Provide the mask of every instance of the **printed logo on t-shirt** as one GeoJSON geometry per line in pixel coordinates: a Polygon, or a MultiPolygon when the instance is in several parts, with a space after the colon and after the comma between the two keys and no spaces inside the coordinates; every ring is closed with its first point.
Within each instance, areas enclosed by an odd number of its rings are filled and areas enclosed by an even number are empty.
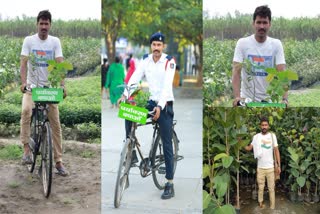
{"type": "Polygon", "coordinates": [[[272,142],[268,140],[262,139],[261,142],[261,147],[267,149],[271,149],[271,147],[272,142]],[[268,146],[269,144],[270,146],[268,146]]]}
{"type": "Polygon", "coordinates": [[[41,67],[48,67],[47,60],[50,60],[54,58],[53,55],[53,51],[51,50],[32,50],[32,52],[35,56],[35,60],[36,66],[41,67]]]}
{"type": "Polygon", "coordinates": [[[264,56],[252,55],[248,55],[248,59],[256,66],[252,66],[252,70],[253,76],[261,76],[263,77],[268,75],[264,68],[267,68],[272,67],[272,56],[264,56]]]}

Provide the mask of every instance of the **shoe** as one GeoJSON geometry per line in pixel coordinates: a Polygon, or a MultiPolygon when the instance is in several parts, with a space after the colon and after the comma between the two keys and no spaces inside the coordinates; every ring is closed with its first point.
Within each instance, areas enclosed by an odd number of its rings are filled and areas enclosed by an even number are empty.
{"type": "Polygon", "coordinates": [[[132,165],[136,163],[138,163],[139,160],[138,159],[136,152],[136,150],[133,150],[132,153],[131,161],[131,165],[132,165]]]}
{"type": "Polygon", "coordinates": [[[23,154],[22,160],[22,164],[25,165],[32,164],[33,163],[30,152],[29,154],[23,154]]]}
{"type": "Polygon", "coordinates": [[[66,171],[66,170],[63,166],[59,167],[56,166],[57,172],[55,173],[61,176],[65,177],[69,175],[68,171],[66,171]]]}
{"type": "Polygon", "coordinates": [[[161,195],[161,199],[169,199],[173,197],[174,197],[175,193],[174,192],[174,185],[171,183],[168,182],[165,184],[165,188],[163,194],[161,195]]]}

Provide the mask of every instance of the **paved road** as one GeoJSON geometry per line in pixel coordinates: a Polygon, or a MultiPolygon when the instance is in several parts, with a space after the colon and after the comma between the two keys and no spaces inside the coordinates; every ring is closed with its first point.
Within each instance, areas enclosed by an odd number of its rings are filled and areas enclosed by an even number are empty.
{"type": "MultiPolygon", "coordinates": [[[[202,180],[201,176],[202,172],[202,99],[196,99],[184,98],[180,95],[181,99],[177,97],[174,105],[175,117],[178,121],[177,125],[175,129],[180,140],[180,154],[184,156],[184,159],[178,162],[174,181],[175,189],[175,198],[168,200],[161,200],[160,196],[162,192],[157,189],[153,183],[151,176],[144,178],[141,177],[137,168],[132,168],[130,176],[130,186],[126,191],[119,209],[113,208],[114,189],[122,144],[124,136],[124,120],[117,118],[117,110],[109,108],[109,100],[102,101],[102,173],[101,172],[102,180],[101,188],[102,200],[102,213],[115,213],[120,214],[131,213],[202,213],[202,180]]],[[[150,146],[152,131],[152,127],[140,127],[137,132],[138,137],[144,154],[148,154],[150,146]]],[[[181,94],[181,90],[175,93],[181,94]]]]}

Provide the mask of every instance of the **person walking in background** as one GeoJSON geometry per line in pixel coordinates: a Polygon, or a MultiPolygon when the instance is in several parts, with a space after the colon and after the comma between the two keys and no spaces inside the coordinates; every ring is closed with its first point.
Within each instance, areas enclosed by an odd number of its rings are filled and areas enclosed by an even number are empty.
{"type": "Polygon", "coordinates": [[[129,81],[136,68],[135,66],[135,62],[133,58],[132,59],[132,55],[131,53],[128,59],[127,60],[127,64],[126,62],[127,68],[127,73],[125,78],[125,82],[127,85],[129,81]]]}
{"type": "Polygon", "coordinates": [[[267,118],[263,117],[260,122],[261,133],[256,134],[253,138],[252,143],[244,148],[248,151],[254,150],[254,156],[257,160],[257,171],[258,193],[258,200],[260,208],[264,208],[263,200],[263,196],[265,184],[265,178],[267,178],[268,190],[269,190],[270,208],[275,210],[275,172],[280,176],[281,170],[280,153],[278,147],[277,139],[275,135],[269,131],[269,122],[267,118]]]}
{"type": "Polygon", "coordinates": [[[124,84],[124,77],[125,79],[124,69],[123,65],[120,63],[120,59],[119,57],[115,57],[115,62],[111,64],[107,73],[106,88],[109,88],[110,98],[111,104],[111,108],[113,108],[117,106],[117,102],[119,98],[120,98],[122,94],[124,89],[123,87],[118,87],[123,84],[124,84]]]}
{"type": "Polygon", "coordinates": [[[103,95],[104,95],[104,91],[106,91],[107,96],[107,100],[109,98],[108,93],[108,91],[106,87],[105,89],[107,74],[109,67],[108,60],[107,58],[103,58],[103,64],[101,66],[101,94],[102,98],[104,98],[103,95]]]}

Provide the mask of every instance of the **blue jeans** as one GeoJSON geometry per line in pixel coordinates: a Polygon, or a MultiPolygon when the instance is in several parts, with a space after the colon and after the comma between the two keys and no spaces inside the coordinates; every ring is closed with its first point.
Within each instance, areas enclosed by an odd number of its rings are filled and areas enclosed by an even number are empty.
{"type": "MultiPolygon", "coordinates": [[[[160,136],[163,143],[163,149],[165,162],[166,170],[166,179],[171,180],[173,179],[174,175],[174,160],[173,151],[172,138],[173,132],[172,134],[173,119],[174,115],[172,102],[168,102],[164,109],[160,112],[160,116],[157,121],[159,125],[160,131],[160,136]]],[[[132,122],[125,119],[126,137],[128,137],[131,131],[132,122]]],[[[154,107],[158,106],[157,105],[155,101],[149,100],[146,108],[150,111],[152,111],[154,107]]]]}

